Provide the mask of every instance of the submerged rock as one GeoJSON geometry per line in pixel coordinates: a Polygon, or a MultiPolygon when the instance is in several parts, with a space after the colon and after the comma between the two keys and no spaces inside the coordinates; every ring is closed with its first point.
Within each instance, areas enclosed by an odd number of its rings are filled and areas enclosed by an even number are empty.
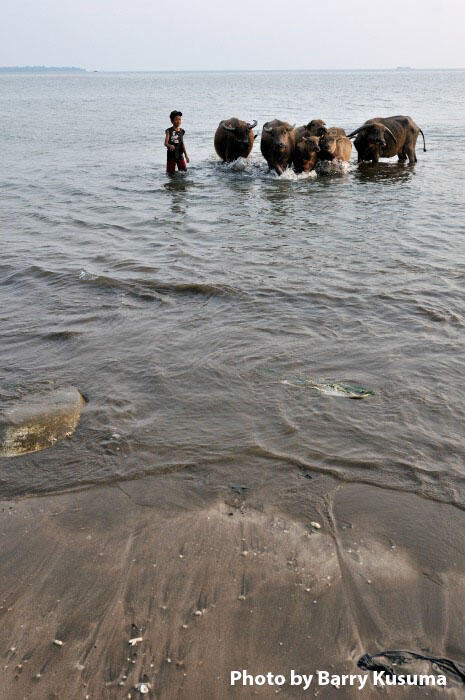
{"type": "Polygon", "coordinates": [[[52,391],[47,394],[33,395],[23,399],[14,406],[0,410],[0,456],[10,457],[37,451],[50,447],[66,437],[71,437],[77,427],[82,409],[87,401],[75,387],[68,387],[52,391]]]}
{"type": "Polygon", "coordinates": [[[291,381],[287,380],[282,380],[282,384],[299,387],[311,387],[325,394],[353,399],[362,399],[374,395],[375,392],[369,389],[353,384],[349,384],[338,382],[320,382],[307,378],[298,378],[291,381]]]}
{"type": "Polygon", "coordinates": [[[326,394],[334,396],[337,396],[354,399],[362,399],[374,395],[373,391],[357,385],[346,384],[334,382],[335,383],[314,383],[313,387],[326,394]]]}

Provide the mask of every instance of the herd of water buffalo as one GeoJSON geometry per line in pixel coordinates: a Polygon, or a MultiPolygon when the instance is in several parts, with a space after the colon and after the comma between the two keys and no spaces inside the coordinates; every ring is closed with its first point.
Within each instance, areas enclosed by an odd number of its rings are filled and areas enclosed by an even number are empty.
{"type": "MultiPolygon", "coordinates": [[[[297,173],[313,170],[318,161],[349,161],[352,149],[351,139],[355,137],[354,144],[358,154],[358,162],[368,161],[375,163],[381,158],[389,158],[397,155],[400,161],[417,162],[415,147],[419,132],[423,137],[423,147],[426,152],[424,133],[409,116],[395,116],[384,118],[376,118],[368,120],[361,126],[348,134],[340,127],[327,127],[322,119],[313,119],[308,124],[298,127],[277,119],[267,122],[263,125],[260,144],[261,152],[269,167],[280,175],[291,165],[297,173]]],[[[217,154],[224,162],[231,162],[240,157],[246,158],[252,150],[256,136],[254,132],[257,122],[249,123],[234,117],[220,122],[215,134],[214,143],[217,154]]]]}

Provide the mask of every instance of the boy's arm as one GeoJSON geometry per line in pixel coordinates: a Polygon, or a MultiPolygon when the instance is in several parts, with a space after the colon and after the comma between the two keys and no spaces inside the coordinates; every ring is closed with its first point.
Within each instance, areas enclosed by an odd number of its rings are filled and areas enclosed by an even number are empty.
{"type": "Polygon", "coordinates": [[[174,145],[170,144],[169,143],[169,129],[167,129],[165,133],[165,138],[164,145],[170,150],[175,150],[175,149],[174,145]]]}
{"type": "Polygon", "coordinates": [[[185,156],[187,164],[188,163],[190,162],[186,149],[184,142],[183,140],[183,152],[185,156]]]}

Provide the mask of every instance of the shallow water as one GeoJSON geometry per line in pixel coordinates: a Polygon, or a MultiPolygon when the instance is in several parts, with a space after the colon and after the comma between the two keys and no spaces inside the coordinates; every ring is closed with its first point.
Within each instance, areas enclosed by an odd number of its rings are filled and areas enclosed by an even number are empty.
{"type": "Polygon", "coordinates": [[[91,399],[73,439],[44,452],[2,461],[1,491],[3,495],[52,490],[192,466],[210,469],[221,463],[260,465],[272,475],[277,464],[420,493],[436,499],[465,504],[464,431],[465,408],[463,335],[465,135],[463,131],[465,72],[361,72],[98,74],[59,76],[0,76],[1,150],[1,300],[0,393],[6,403],[37,388],[74,383],[91,399]],[[314,177],[269,174],[256,144],[250,162],[225,166],[215,159],[212,136],[219,119],[235,116],[262,123],[276,117],[300,124],[316,117],[351,130],[370,117],[409,113],[425,132],[427,153],[417,144],[418,163],[413,167],[390,161],[357,167],[354,157],[348,171],[314,177]],[[163,133],[171,108],[183,109],[190,164],[188,174],[168,180],[164,172],[163,133]],[[306,379],[355,383],[376,392],[364,401],[346,401],[291,382],[306,379]]]}

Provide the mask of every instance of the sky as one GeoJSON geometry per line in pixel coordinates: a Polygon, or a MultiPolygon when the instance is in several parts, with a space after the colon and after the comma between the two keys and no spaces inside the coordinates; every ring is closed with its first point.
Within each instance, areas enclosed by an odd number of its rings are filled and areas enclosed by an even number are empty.
{"type": "Polygon", "coordinates": [[[465,44],[463,37],[465,22],[465,2],[460,0],[332,0],[328,4],[311,0],[221,0],[214,3],[207,0],[179,0],[175,3],[156,0],[2,0],[0,35],[0,66],[25,65],[78,66],[91,70],[188,70],[371,69],[410,66],[416,68],[465,68],[465,44]]]}

